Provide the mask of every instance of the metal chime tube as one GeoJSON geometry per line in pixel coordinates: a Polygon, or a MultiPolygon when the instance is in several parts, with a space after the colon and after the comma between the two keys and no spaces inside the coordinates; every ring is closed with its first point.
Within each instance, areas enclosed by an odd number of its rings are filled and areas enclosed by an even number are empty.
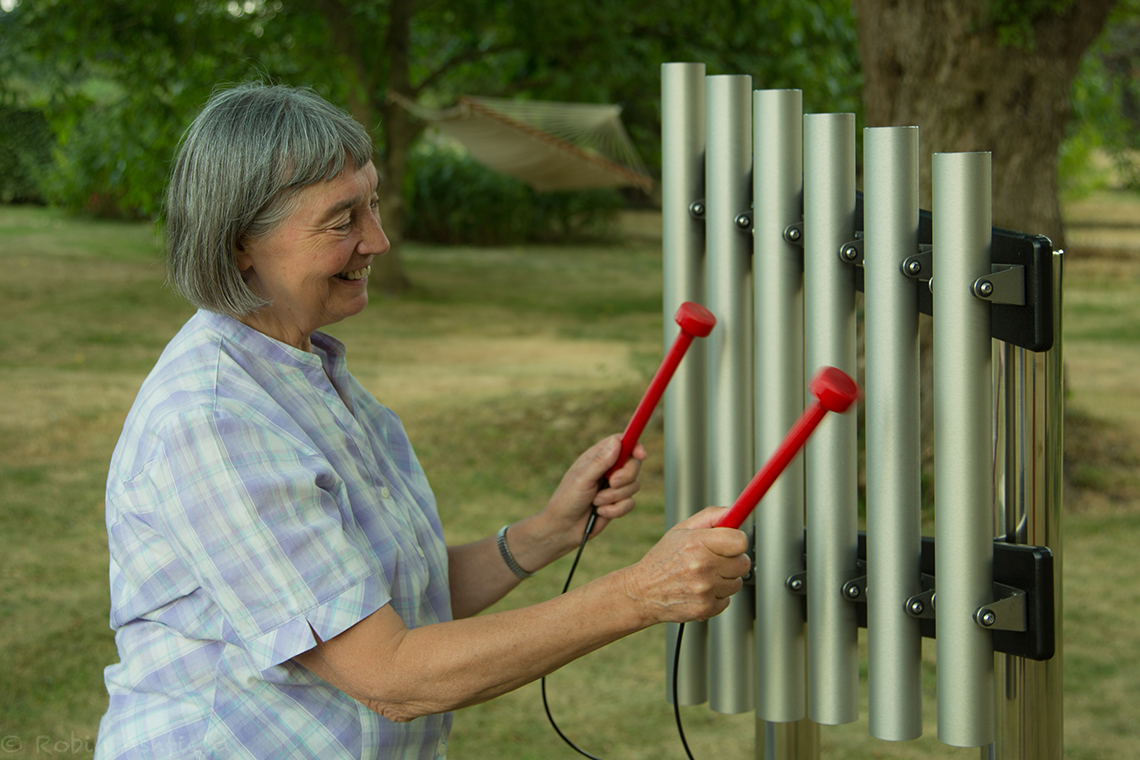
{"type": "Polygon", "coordinates": [[[990,303],[974,296],[974,282],[990,274],[991,204],[991,157],[989,153],[935,153],[933,161],[933,264],[935,423],[936,590],[938,738],[946,744],[967,747],[987,745],[994,741],[994,663],[992,635],[974,620],[976,610],[993,601],[993,511],[994,503],[990,303]]]}
{"type": "MultiPolygon", "coordinates": [[[[685,301],[705,302],[705,241],[703,220],[691,213],[690,204],[704,198],[705,102],[705,65],[696,63],[667,63],[662,65],[662,214],[664,343],[667,351],[677,331],[672,317],[685,301]]],[[[664,463],[666,523],[670,527],[706,507],[706,462],[704,446],[707,436],[705,345],[703,340],[694,342],[664,394],[664,463]]],[[[678,702],[686,706],[707,701],[707,627],[703,622],[686,625],[677,680],[678,702]]],[[[667,698],[673,700],[673,659],[678,625],[667,625],[667,698]]]]}
{"type": "MultiPolygon", "coordinates": [[[[802,142],[802,90],[766,90],[753,92],[753,230],[755,360],[755,409],[756,469],[771,456],[801,414],[805,404],[803,361],[803,251],[785,231],[801,220],[803,183],[802,142]]],[[[761,501],[755,513],[756,551],[755,598],[756,602],[757,716],[769,722],[795,722],[806,716],[806,644],[801,599],[790,592],[786,584],[789,577],[804,570],[803,549],[804,509],[802,456],[797,456],[761,501]]]]}
{"type": "MultiPolygon", "coordinates": [[[[751,239],[737,218],[749,210],[751,186],[751,76],[711,76],[706,79],[706,260],[707,306],[718,319],[717,328],[707,339],[708,391],[708,499],[710,504],[731,505],[753,476],[752,402],[752,358],[751,239]]],[[[751,594],[738,593],[725,612],[709,621],[709,670],[710,708],[729,715],[753,709],[754,703],[752,676],[754,669],[753,623],[754,602],[751,594]]],[[[751,533],[751,518],[741,528],[751,533]]]]}
{"type": "Polygon", "coordinates": [[[1050,660],[1039,662],[1005,654],[996,657],[997,718],[995,756],[1001,760],[1061,760],[1063,748],[1061,598],[1062,558],[1061,532],[1063,453],[1063,382],[1062,307],[1063,257],[1059,251],[1053,258],[1053,286],[1054,346],[1047,352],[1035,353],[1006,343],[994,346],[994,378],[999,427],[996,445],[999,501],[995,529],[1007,542],[1049,547],[1054,557],[1054,622],[1057,651],[1050,660]]]}
{"type": "Polygon", "coordinates": [[[883,127],[864,130],[865,181],[864,206],[866,474],[867,522],[867,575],[869,728],[873,737],[896,741],[916,738],[922,735],[921,636],[919,621],[906,613],[905,602],[921,590],[921,423],[919,337],[917,281],[904,275],[900,264],[918,250],[919,196],[919,131],[917,127],[883,127]]]}
{"type": "MultiPolygon", "coordinates": [[[[854,605],[842,595],[842,586],[856,576],[857,542],[857,437],[856,414],[833,415],[823,422],[806,448],[808,687],[809,719],[828,726],[855,721],[858,716],[858,675],[857,626],[854,605]]],[[[805,360],[808,377],[825,364],[856,376],[855,268],[839,259],[840,247],[854,239],[855,177],[855,123],[854,114],[809,114],[804,117],[805,360]]]]}

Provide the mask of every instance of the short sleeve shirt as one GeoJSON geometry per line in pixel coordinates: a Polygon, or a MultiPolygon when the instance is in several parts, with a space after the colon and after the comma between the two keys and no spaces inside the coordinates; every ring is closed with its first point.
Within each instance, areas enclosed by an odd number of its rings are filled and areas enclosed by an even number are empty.
{"type": "Polygon", "coordinates": [[[140,390],[112,458],[105,500],[110,554],[111,621],[121,662],[104,671],[110,704],[100,726],[96,758],[321,758],[431,758],[444,756],[452,715],[434,715],[399,724],[378,716],[290,659],[316,645],[313,631],[327,641],[389,603],[409,628],[451,620],[446,549],[433,495],[397,416],[379,403],[347,372],[343,344],[318,332],[312,336],[313,354],[282,344],[229,317],[200,310],[170,342],[140,390]]]}

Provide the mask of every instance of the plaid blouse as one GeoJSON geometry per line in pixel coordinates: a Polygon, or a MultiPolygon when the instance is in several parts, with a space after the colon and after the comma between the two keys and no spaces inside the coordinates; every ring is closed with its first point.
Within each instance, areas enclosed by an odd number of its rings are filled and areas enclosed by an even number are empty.
{"type": "Polygon", "coordinates": [[[434,715],[399,724],[380,717],[290,660],[316,644],[312,631],[327,641],[389,603],[409,628],[451,619],[446,549],[433,495],[397,416],[374,399],[346,369],[343,344],[319,332],[312,335],[313,354],[297,350],[224,316],[200,310],[171,341],[141,388],[112,457],[106,496],[106,520],[110,552],[111,621],[121,662],[104,671],[110,704],[99,728],[96,758],[115,758],[443,758],[452,715],[434,715]]]}

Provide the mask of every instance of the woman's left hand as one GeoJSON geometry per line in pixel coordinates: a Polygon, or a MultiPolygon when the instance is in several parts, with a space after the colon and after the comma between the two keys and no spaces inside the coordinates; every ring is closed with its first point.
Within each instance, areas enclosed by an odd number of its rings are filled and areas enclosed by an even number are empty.
{"type": "Polygon", "coordinates": [[[582,453],[567,471],[548,503],[540,512],[511,526],[508,541],[517,561],[525,569],[537,569],[572,551],[580,543],[592,510],[596,508],[598,517],[591,532],[591,537],[598,535],[610,521],[628,514],[634,507],[633,497],[640,489],[638,478],[642,462],[648,455],[640,443],[636,445],[629,460],[616,470],[606,483],[600,482],[617,460],[621,449],[619,435],[613,435],[599,442],[582,453]]]}
{"type": "Polygon", "coordinates": [[[648,456],[640,442],[635,447],[631,457],[616,470],[606,483],[603,478],[617,460],[621,447],[620,435],[613,435],[601,441],[582,453],[565,474],[554,494],[540,515],[549,519],[552,532],[566,531],[572,545],[579,543],[592,509],[596,508],[598,516],[590,536],[597,536],[610,521],[628,514],[634,507],[633,496],[640,490],[639,475],[642,461],[648,456]]]}

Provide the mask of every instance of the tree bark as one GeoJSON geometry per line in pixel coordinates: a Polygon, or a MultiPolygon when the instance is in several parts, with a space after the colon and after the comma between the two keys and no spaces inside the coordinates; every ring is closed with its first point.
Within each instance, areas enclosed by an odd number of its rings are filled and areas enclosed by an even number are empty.
{"type": "Polygon", "coordinates": [[[385,294],[399,294],[411,287],[399,257],[399,252],[403,244],[406,210],[403,194],[403,186],[411,147],[422,128],[416,125],[406,110],[389,100],[387,92],[395,92],[414,100],[410,79],[410,43],[411,25],[415,10],[415,0],[392,0],[389,4],[389,20],[382,53],[387,59],[386,87],[372,92],[375,108],[380,113],[384,139],[381,148],[381,163],[380,211],[384,227],[392,246],[388,254],[379,259],[378,285],[385,294]]]}
{"type": "Polygon", "coordinates": [[[1100,33],[1116,0],[1074,0],[1063,12],[1045,11],[1030,19],[1032,34],[1016,46],[1002,44],[994,24],[987,20],[988,0],[854,0],[860,53],[865,80],[864,101],[867,126],[919,126],[922,146],[920,175],[923,208],[930,208],[932,152],[992,151],[993,189],[993,223],[998,226],[1050,237],[1056,249],[1064,247],[1064,233],[1057,194],[1056,159],[1071,113],[1070,92],[1083,53],[1100,33]]]}

